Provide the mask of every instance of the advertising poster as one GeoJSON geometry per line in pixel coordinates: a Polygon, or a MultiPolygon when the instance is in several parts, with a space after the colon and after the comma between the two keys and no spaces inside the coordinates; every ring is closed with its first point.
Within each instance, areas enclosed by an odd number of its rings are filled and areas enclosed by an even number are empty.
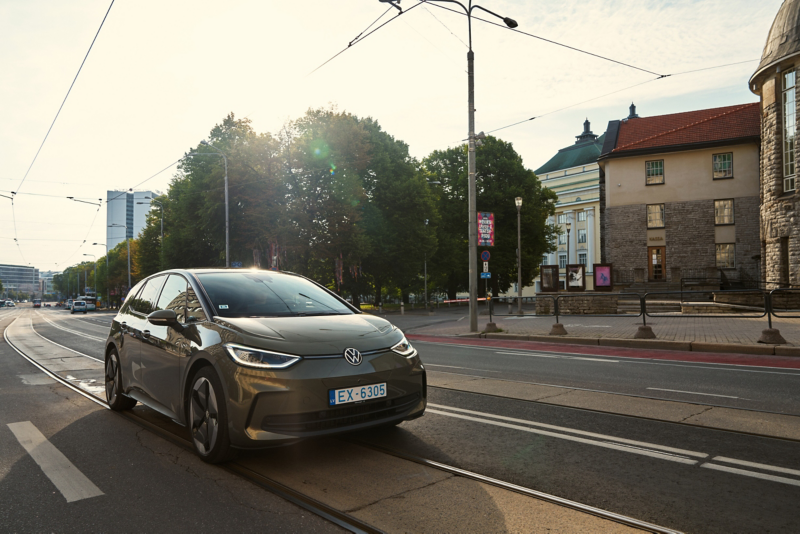
{"type": "Polygon", "coordinates": [[[558,292],[559,280],[559,269],[557,265],[541,265],[540,271],[541,275],[541,292],[558,292]]]}
{"type": "Polygon", "coordinates": [[[594,272],[594,287],[595,291],[602,291],[611,292],[613,288],[612,277],[612,264],[593,264],[594,272]]]}
{"type": "Polygon", "coordinates": [[[495,236],[494,214],[489,212],[478,212],[478,246],[494,246],[495,236]]]}
{"type": "Polygon", "coordinates": [[[567,270],[566,275],[567,279],[566,283],[568,291],[577,292],[581,292],[585,290],[585,266],[582,264],[575,264],[571,265],[567,265],[567,270]]]}

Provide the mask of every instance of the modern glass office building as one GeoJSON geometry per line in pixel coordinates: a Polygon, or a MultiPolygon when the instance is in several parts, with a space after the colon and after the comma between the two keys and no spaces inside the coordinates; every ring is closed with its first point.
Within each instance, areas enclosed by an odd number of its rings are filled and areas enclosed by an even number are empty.
{"type": "Polygon", "coordinates": [[[2,281],[4,292],[12,291],[19,291],[31,293],[39,291],[39,269],[29,266],[25,266],[4,264],[0,264],[0,281],[2,281]]]}
{"type": "Polygon", "coordinates": [[[150,199],[157,195],[150,191],[107,191],[107,244],[109,251],[127,238],[135,239],[146,225],[146,220],[150,207],[150,199]]]}

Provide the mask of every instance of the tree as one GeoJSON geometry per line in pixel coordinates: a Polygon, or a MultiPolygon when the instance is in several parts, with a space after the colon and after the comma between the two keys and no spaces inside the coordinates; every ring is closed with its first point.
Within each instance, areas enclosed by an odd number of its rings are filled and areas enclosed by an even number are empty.
{"type": "MultiPolygon", "coordinates": [[[[555,211],[554,203],[557,198],[555,193],[543,187],[534,173],[523,166],[521,158],[510,144],[489,135],[477,150],[476,202],[478,211],[495,213],[495,245],[491,249],[492,294],[507,291],[517,280],[517,215],[514,198],[522,196],[522,286],[529,285],[538,274],[540,260],[543,254],[553,250],[552,240],[557,230],[545,222],[555,211]]],[[[441,182],[440,211],[443,215],[442,227],[439,232],[440,246],[445,254],[438,254],[434,264],[439,277],[443,277],[449,296],[454,299],[455,291],[468,288],[468,239],[466,150],[464,146],[432,153],[423,163],[432,177],[441,182]]],[[[480,283],[479,294],[486,293],[480,283]]],[[[476,267],[480,272],[481,262],[476,267]]]]}

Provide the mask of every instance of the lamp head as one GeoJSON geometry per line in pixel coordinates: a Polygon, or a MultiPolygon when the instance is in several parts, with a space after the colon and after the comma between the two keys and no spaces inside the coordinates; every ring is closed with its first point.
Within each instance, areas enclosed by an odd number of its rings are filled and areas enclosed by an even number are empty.
{"type": "Polygon", "coordinates": [[[510,28],[516,28],[519,24],[514,20],[508,17],[503,17],[503,22],[510,28]]]}
{"type": "Polygon", "coordinates": [[[206,140],[202,140],[201,139],[200,144],[204,145],[208,145],[208,142],[206,140]]]}
{"type": "Polygon", "coordinates": [[[516,197],[515,200],[515,205],[519,208],[521,207],[522,203],[522,197],[516,197]]]}
{"type": "Polygon", "coordinates": [[[571,229],[571,223],[569,222],[567,222],[566,225],[567,232],[569,232],[571,229]]]}

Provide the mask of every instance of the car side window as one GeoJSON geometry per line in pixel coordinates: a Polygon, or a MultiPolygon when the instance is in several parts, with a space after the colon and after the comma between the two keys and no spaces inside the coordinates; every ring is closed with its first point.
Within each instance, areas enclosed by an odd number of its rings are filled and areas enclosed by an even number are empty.
{"type": "Polygon", "coordinates": [[[198,322],[208,320],[202,306],[193,288],[189,285],[188,290],[187,313],[187,321],[194,321],[198,322]]]}
{"type": "Polygon", "coordinates": [[[140,282],[134,286],[128,294],[125,301],[120,309],[120,314],[128,314],[131,312],[132,302],[134,301],[137,294],[140,290],[144,282],[140,282]]]}
{"type": "Polygon", "coordinates": [[[141,291],[133,301],[131,305],[134,311],[146,315],[158,310],[157,303],[158,296],[167,276],[158,276],[147,281],[147,282],[141,291]]]}
{"type": "Polygon", "coordinates": [[[187,283],[186,279],[179,275],[171,274],[168,278],[165,284],[158,301],[157,308],[165,310],[171,310],[175,311],[178,321],[182,323],[185,322],[186,314],[187,290],[187,283]]]}

